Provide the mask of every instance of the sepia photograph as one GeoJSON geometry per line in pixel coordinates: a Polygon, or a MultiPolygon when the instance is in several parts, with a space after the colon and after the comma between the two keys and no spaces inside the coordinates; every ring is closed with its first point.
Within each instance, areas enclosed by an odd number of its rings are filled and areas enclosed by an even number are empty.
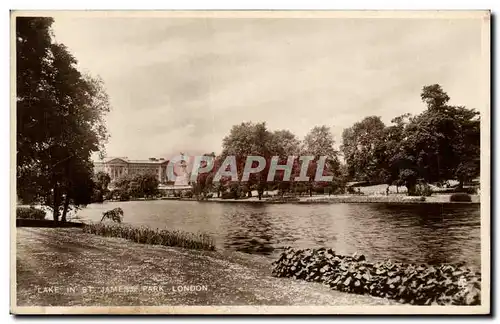
{"type": "Polygon", "coordinates": [[[490,11],[12,11],[11,16],[11,275],[11,314],[490,314],[490,11]]]}

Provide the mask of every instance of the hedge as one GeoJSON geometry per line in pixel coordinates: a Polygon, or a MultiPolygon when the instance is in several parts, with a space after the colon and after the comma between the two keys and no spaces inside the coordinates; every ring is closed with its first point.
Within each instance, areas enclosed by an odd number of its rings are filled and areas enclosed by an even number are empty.
{"type": "Polygon", "coordinates": [[[470,195],[466,193],[455,193],[450,196],[450,202],[471,202],[472,200],[470,195]]]}
{"type": "Polygon", "coordinates": [[[31,207],[17,207],[16,212],[16,218],[25,219],[32,219],[41,220],[45,219],[46,213],[45,211],[31,207]]]}

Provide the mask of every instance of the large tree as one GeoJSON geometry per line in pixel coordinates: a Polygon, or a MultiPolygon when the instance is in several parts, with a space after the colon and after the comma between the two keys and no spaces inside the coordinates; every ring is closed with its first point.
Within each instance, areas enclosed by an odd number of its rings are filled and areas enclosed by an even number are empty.
{"type": "Polygon", "coordinates": [[[347,167],[348,174],[352,177],[362,181],[379,181],[381,177],[380,168],[379,169],[380,157],[377,153],[377,149],[381,146],[384,140],[384,133],[385,125],[378,116],[370,116],[365,118],[360,122],[355,123],[352,127],[344,129],[342,136],[343,143],[341,147],[347,167]]]}
{"type": "Polygon", "coordinates": [[[416,171],[420,177],[428,182],[439,182],[450,179],[458,179],[461,187],[464,182],[479,175],[480,135],[480,126],[479,115],[477,111],[460,106],[452,106],[448,104],[449,97],[438,84],[423,87],[421,97],[428,107],[423,113],[411,119],[405,130],[404,146],[408,156],[413,158],[416,171]]]}
{"type": "MultiPolygon", "coordinates": [[[[271,146],[272,140],[272,134],[267,128],[265,122],[257,123],[246,122],[238,125],[234,125],[230,131],[230,134],[223,139],[223,150],[220,159],[222,160],[229,156],[235,156],[236,160],[238,175],[238,179],[241,179],[244,171],[244,167],[248,156],[256,156],[263,157],[266,162],[265,168],[261,171],[250,175],[246,185],[250,193],[252,188],[257,189],[259,199],[261,199],[264,191],[267,187],[267,175],[269,168],[269,162],[273,154],[271,146]]],[[[257,161],[253,167],[257,167],[257,161]]]]}
{"type": "Polygon", "coordinates": [[[307,174],[309,181],[306,185],[311,196],[314,188],[317,187],[324,188],[337,187],[340,174],[340,163],[338,157],[339,153],[335,148],[335,141],[331,130],[328,126],[325,125],[321,126],[314,126],[311,130],[305,137],[302,143],[301,150],[301,156],[312,156],[313,160],[309,162],[307,174]],[[318,163],[321,157],[326,157],[323,175],[328,176],[333,176],[335,183],[331,182],[316,182],[315,179],[318,163]]]}
{"type": "Polygon", "coordinates": [[[344,130],[342,147],[349,171],[349,175],[354,178],[386,183],[405,184],[409,194],[415,194],[416,184],[420,180],[430,183],[437,183],[451,179],[457,179],[461,185],[479,175],[480,137],[480,123],[478,111],[460,106],[453,106],[448,104],[450,99],[447,93],[437,84],[423,86],[421,98],[428,108],[420,114],[413,116],[406,114],[392,119],[392,125],[385,127],[379,118],[369,117],[349,128],[344,130]]]}
{"type": "Polygon", "coordinates": [[[58,222],[61,208],[63,221],[71,204],[77,206],[90,202],[93,189],[91,154],[102,149],[107,136],[103,118],[109,110],[108,98],[101,80],[78,72],[77,61],[63,44],[56,43],[52,38],[51,25],[54,21],[50,18],[28,17],[17,17],[16,22],[16,59],[17,77],[16,81],[17,117],[17,194],[25,202],[36,201],[51,206],[53,210],[54,220],[58,222]]]}

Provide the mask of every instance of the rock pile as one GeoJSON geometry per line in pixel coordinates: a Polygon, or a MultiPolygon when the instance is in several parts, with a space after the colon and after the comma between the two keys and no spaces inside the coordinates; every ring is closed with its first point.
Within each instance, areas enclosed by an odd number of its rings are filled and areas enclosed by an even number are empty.
{"type": "Polygon", "coordinates": [[[443,264],[438,266],[406,264],[388,261],[375,263],[368,262],[363,255],[354,254],[353,257],[338,255],[332,250],[323,248],[301,250],[287,247],[281,255],[279,259],[273,262],[273,276],[280,277],[286,277],[324,283],[334,289],[341,291],[362,294],[368,294],[380,297],[395,299],[402,303],[421,305],[480,305],[480,288],[481,278],[479,274],[458,265],[443,264]]]}

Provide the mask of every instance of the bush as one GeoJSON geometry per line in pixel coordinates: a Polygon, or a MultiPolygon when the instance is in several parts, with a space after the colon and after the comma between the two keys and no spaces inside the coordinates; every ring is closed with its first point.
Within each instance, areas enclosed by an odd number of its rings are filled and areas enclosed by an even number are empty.
{"type": "Polygon", "coordinates": [[[101,222],[106,218],[118,223],[120,223],[122,222],[124,213],[122,209],[118,207],[111,210],[107,211],[103,213],[103,217],[101,218],[101,222]]]}
{"type": "Polygon", "coordinates": [[[426,201],[426,198],[423,196],[417,197],[419,196],[405,196],[407,197],[403,197],[403,201],[406,202],[422,202],[426,201]]]}
{"type": "Polygon", "coordinates": [[[18,207],[16,210],[16,218],[25,219],[29,219],[44,220],[46,215],[46,212],[42,210],[34,208],[35,207],[18,207]]]}
{"type": "Polygon", "coordinates": [[[182,196],[184,198],[192,198],[193,196],[193,192],[191,191],[187,191],[183,193],[182,196]]]}
{"type": "Polygon", "coordinates": [[[155,229],[157,230],[146,227],[135,227],[116,224],[95,223],[85,225],[84,232],[107,237],[114,237],[123,238],[138,243],[179,247],[202,250],[215,250],[215,245],[214,241],[209,235],[202,233],[197,233],[195,234],[176,230],[174,231],[155,229]]]}
{"type": "Polygon", "coordinates": [[[234,197],[233,193],[231,192],[223,192],[220,197],[220,198],[225,199],[233,199],[234,197]]]}
{"type": "Polygon", "coordinates": [[[399,263],[388,260],[371,264],[363,255],[355,254],[351,257],[337,254],[333,250],[324,248],[302,250],[286,248],[279,258],[273,262],[272,275],[276,277],[288,277],[326,284],[333,289],[345,292],[370,295],[398,300],[399,302],[420,305],[481,305],[481,275],[458,264],[422,265],[399,263]]]}
{"type": "Polygon", "coordinates": [[[417,196],[431,196],[433,192],[430,186],[426,183],[421,183],[416,185],[414,195],[417,196]]]}
{"type": "Polygon", "coordinates": [[[450,202],[471,202],[472,200],[470,195],[466,193],[455,193],[450,196],[450,202]]]}

